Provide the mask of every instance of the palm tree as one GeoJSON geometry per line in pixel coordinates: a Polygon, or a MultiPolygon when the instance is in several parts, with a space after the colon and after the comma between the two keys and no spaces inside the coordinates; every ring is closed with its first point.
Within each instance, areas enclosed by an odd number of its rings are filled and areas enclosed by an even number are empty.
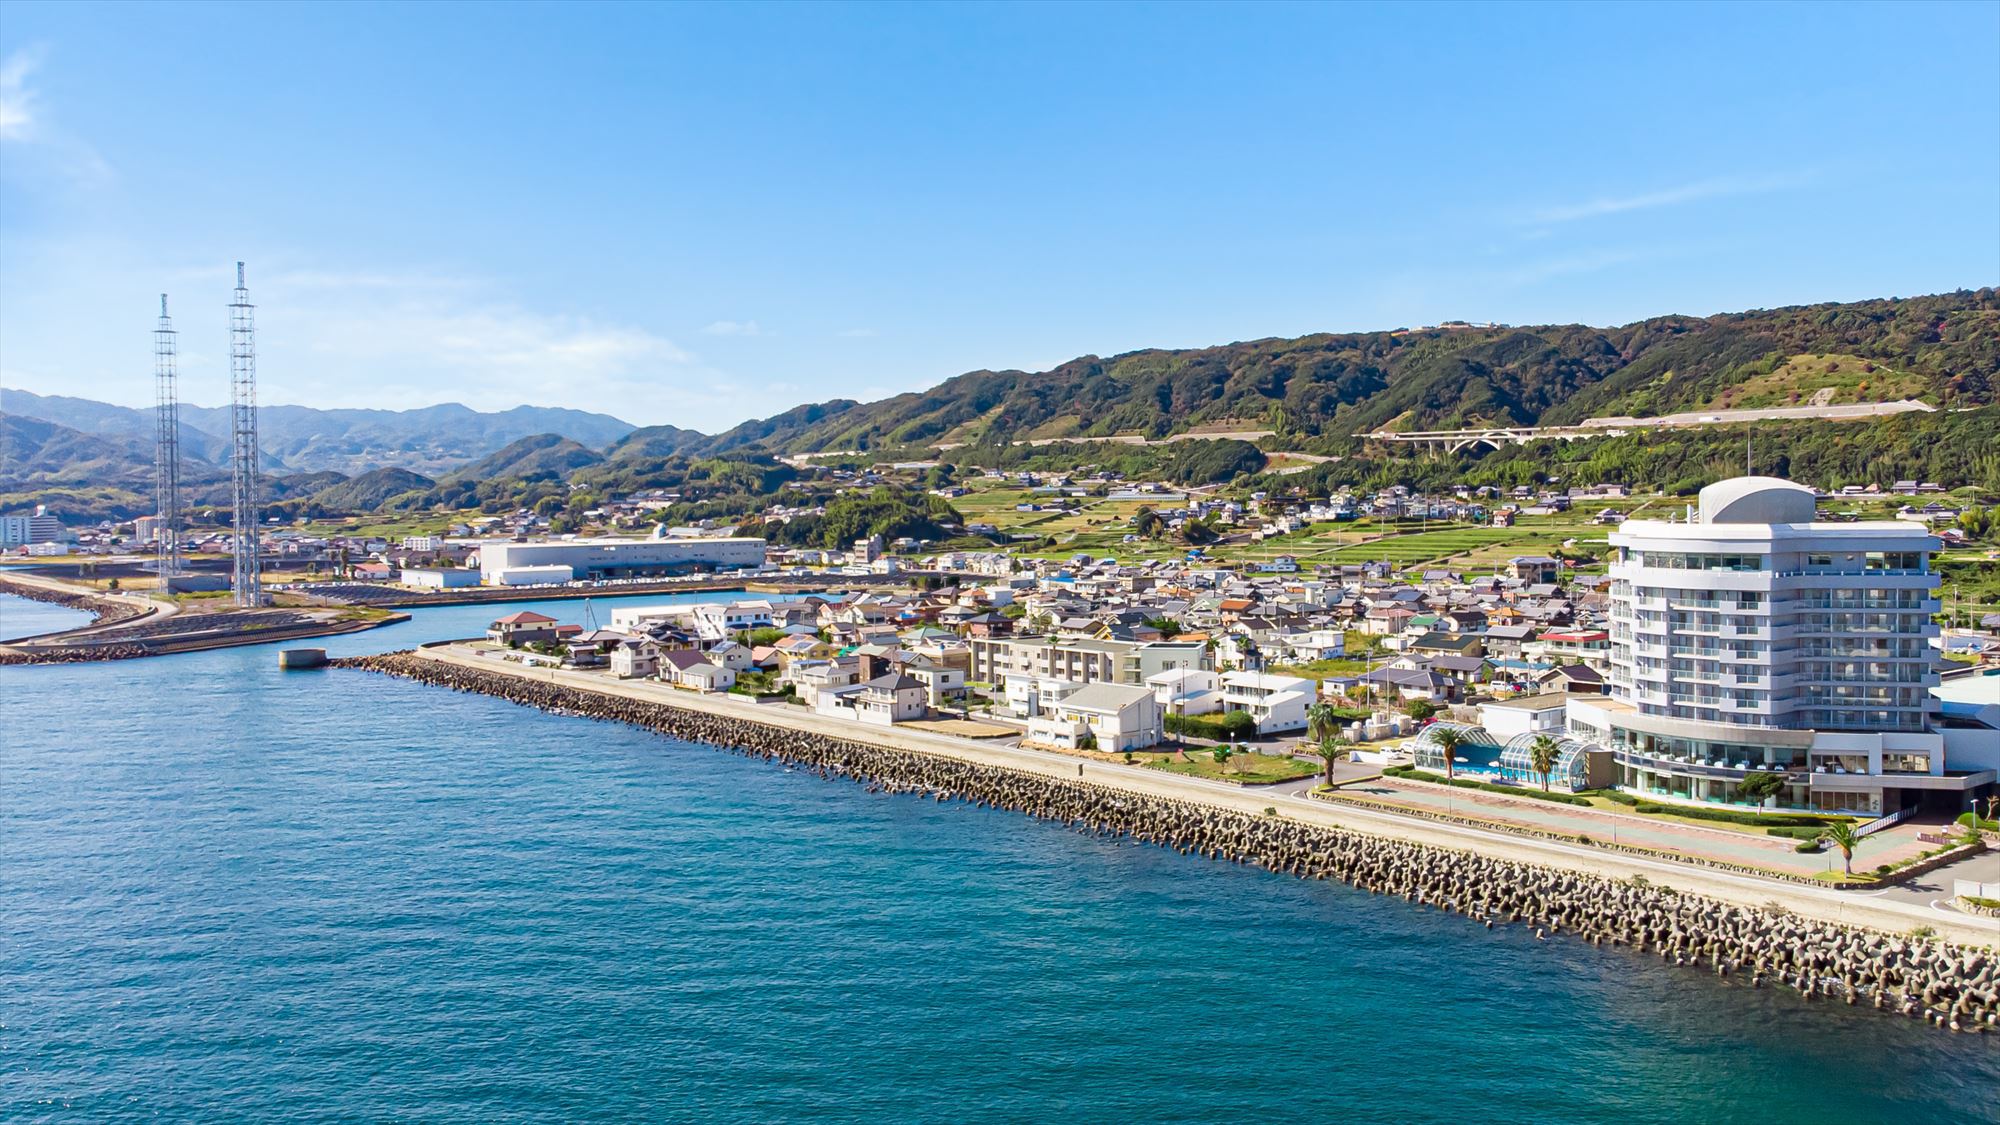
{"type": "Polygon", "coordinates": [[[1455,777],[1455,758],[1457,750],[1465,740],[1465,736],[1458,728],[1440,726],[1430,731],[1428,735],[1433,744],[1442,752],[1448,781],[1455,777]]]}
{"type": "Polygon", "coordinates": [[[1334,771],[1336,763],[1344,758],[1351,752],[1352,744],[1350,740],[1337,734],[1329,734],[1318,740],[1316,751],[1323,760],[1325,782],[1330,788],[1334,783],[1334,771]]]}
{"type": "Polygon", "coordinates": [[[1838,822],[1828,827],[1820,838],[1839,848],[1842,852],[1844,869],[1847,874],[1852,875],[1852,858],[1860,839],[1852,825],[1846,822],[1838,822]]]}
{"type": "Polygon", "coordinates": [[[1314,742],[1322,742],[1336,732],[1339,720],[1336,709],[1332,704],[1322,701],[1311,705],[1306,711],[1308,739],[1314,742]]]}
{"type": "Polygon", "coordinates": [[[1542,777],[1542,786],[1545,792],[1549,792],[1552,773],[1558,759],[1559,745],[1554,738],[1546,734],[1538,735],[1531,743],[1528,752],[1528,757],[1531,770],[1542,777]]]}

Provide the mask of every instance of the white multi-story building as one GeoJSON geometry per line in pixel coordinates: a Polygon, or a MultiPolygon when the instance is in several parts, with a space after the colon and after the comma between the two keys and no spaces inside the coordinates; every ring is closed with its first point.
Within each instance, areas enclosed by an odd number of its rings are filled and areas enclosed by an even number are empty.
{"type": "Polygon", "coordinates": [[[1938,683],[1931,646],[1938,579],[1929,562],[1940,543],[1920,524],[1893,521],[1818,523],[1813,490],[1776,478],[1744,477],[1703,488],[1697,513],[1688,521],[1628,520],[1613,534],[1611,649],[1607,699],[1572,698],[1567,711],[1570,734],[1614,749],[1622,787],[1668,800],[1741,803],[1735,788],[1750,772],[1778,772],[1787,780],[1775,806],[1884,815],[1923,805],[1956,812],[1969,792],[1995,780],[1992,768],[1948,769],[1931,691],[1938,683]]]}
{"type": "Polygon", "coordinates": [[[1307,710],[1314,700],[1315,686],[1313,681],[1297,677],[1246,671],[1233,671],[1220,675],[1223,710],[1247,712],[1256,721],[1259,735],[1302,729],[1307,726],[1307,710]]]}
{"type": "Polygon", "coordinates": [[[71,537],[58,518],[47,513],[46,508],[37,508],[32,514],[0,516],[0,548],[9,548],[36,544],[67,541],[71,537]]]}

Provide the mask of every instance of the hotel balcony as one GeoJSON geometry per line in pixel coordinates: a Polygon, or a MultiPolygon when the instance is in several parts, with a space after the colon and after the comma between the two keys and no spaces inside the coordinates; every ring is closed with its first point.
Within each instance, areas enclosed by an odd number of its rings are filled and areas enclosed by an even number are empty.
{"type": "Polygon", "coordinates": [[[1733,781],[1739,781],[1750,772],[1782,772],[1789,783],[1804,784],[1810,779],[1805,768],[1795,765],[1776,765],[1744,759],[1725,761],[1721,759],[1699,760],[1684,756],[1645,753],[1632,748],[1615,748],[1616,760],[1621,764],[1683,775],[1733,781]]]}

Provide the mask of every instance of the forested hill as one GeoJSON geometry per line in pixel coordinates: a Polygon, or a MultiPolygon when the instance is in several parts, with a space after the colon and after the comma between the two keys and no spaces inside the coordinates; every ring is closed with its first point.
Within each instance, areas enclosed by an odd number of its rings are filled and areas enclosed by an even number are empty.
{"type": "Polygon", "coordinates": [[[1938,406],[1991,404],[2000,374],[2000,290],[1984,289],[1929,296],[1795,307],[1705,317],[1665,316],[1624,326],[1456,327],[1258,340],[1190,350],[1145,350],[1107,358],[1085,356],[1043,373],[979,371],[955,377],[931,389],[864,404],[835,401],[752,422],[702,442],[678,432],[670,446],[679,452],[885,450],[946,443],[1128,434],[1156,437],[1193,430],[1274,430],[1285,440],[1307,445],[1379,428],[1424,429],[1493,424],[1567,423],[1593,416],[1809,403],[1817,390],[1839,403],[1917,397],[1938,406]]]}

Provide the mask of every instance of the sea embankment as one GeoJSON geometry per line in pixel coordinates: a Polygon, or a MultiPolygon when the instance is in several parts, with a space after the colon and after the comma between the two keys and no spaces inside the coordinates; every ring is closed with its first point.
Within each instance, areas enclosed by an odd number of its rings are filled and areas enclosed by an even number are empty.
{"type": "Polygon", "coordinates": [[[1020,812],[1095,833],[1114,834],[1208,858],[1250,863],[1302,878],[1340,880],[1360,889],[1460,914],[1490,927],[1513,924],[1535,927],[1538,936],[1562,935],[1617,946],[1758,987],[1783,985],[1805,996],[1882,1009],[1960,1032],[2000,1028],[2000,961],[1992,950],[1852,925],[1690,893],[1681,889],[1401,839],[1088,780],[1056,776],[943,754],[893,747],[737,715],[643,699],[405,652],[335,661],[335,666],[385,673],[459,691],[485,694],[542,710],[640,726],[669,736],[787,763],[864,784],[872,791],[917,794],[1020,812]]]}
{"type": "Polygon", "coordinates": [[[44,575],[0,575],[0,592],[93,613],[94,621],[67,629],[0,641],[0,665],[67,664],[122,660],[348,634],[409,620],[408,614],[385,611],[306,608],[227,609],[198,612],[172,601],[72,587],[44,575]]]}
{"type": "MultiPolygon", "coordinates": [[[[93,622],[83,628],[96,628],[129,621],[148,615],[152,611],[135,600],[113,596],[107,596],[66,588],[49,581],[21,580],[12,576],[0,575],[0,592],[25,599],[87,612],[93,615],[93,622]]],[[[8,638],[0,638],[1,644],[8,638]]]]}

